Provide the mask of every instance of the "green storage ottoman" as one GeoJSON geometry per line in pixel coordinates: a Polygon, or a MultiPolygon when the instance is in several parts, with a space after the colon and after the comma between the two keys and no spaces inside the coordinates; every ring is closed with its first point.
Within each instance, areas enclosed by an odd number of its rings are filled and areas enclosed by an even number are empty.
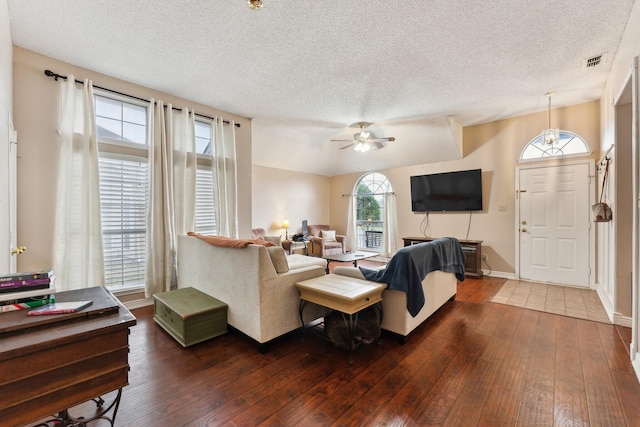
{"type": "Polygon", "coordinates": [[[184,347],[190,346],[223,334],[227,333],[227,304],[220,301],[192,287],[188,287],[167,292],[159,293],[154,295],[154,320],[184,347]]]}

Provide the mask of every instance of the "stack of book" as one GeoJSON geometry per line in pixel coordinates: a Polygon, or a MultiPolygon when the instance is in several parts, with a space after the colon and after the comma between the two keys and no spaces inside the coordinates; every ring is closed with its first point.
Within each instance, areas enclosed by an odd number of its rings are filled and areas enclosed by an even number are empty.
{"type": "Polygon", "coordinates": [[[55,302],[55,289],[53,284],[54,276],[52,271],[39,271],[35,272],[30,272],[7,274],[0,275],[0,312],[28,309],[41,306],[55,302]]]}

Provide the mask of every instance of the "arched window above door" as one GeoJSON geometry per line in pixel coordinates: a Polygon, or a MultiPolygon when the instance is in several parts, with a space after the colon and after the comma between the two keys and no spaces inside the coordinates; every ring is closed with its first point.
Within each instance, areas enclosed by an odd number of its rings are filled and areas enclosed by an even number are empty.
{"type": "Polygon", "coordinates": [[[545,144],[542,136],[539,135],[532,139],[524,148],[520,156],[520,161],[531,161],[553,157],[572,156],[587,155],[591,154],[588,146],[582,137],[570,131],[560,130],[560,138],[557,143],[549,144],[545,144]]]}

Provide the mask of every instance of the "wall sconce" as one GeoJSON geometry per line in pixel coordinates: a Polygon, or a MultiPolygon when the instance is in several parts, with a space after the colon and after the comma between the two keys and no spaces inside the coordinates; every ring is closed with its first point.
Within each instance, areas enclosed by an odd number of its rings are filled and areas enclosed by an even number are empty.
{"type": "Polygon", "coordinates": [[[284,219],[282,222],[281,228],[284,228],[285,230],[285,240],[288,240],[288,229],[290,226],[289,220],[288,219],[284,219]]]}

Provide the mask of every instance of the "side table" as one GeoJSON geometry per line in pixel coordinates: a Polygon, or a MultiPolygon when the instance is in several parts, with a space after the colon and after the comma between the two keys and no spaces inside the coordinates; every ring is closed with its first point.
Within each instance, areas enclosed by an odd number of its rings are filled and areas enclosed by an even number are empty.
{"type": "Polygon", "coordinates": [[[304,253],[304,255],[308,255],[308,241],[299,241],[283,240],[282,245],[285,250],[289,255],[293,254],[296,249],[302,249],[304,253]]]}
{"type": "MultiPolygon", "coordinates": [[[[358,320],[358,311],[382,302],[382,293],[387,284],[368,281],[351,277],[333,274],[328,274],[319,277],[299,282],[294,285],[300,290],[299,314],[304,327],[303,313],[305,306],[309,303],[313,303],[341,312],[347,327],[349,341],[353,343],[358,320]]],[[[355,346],[351,346],[349,353],[349,363],[352,364],[352,351],[355,346]]],[[[382,310],[381,303],[379,309],[382,310]]]]}

